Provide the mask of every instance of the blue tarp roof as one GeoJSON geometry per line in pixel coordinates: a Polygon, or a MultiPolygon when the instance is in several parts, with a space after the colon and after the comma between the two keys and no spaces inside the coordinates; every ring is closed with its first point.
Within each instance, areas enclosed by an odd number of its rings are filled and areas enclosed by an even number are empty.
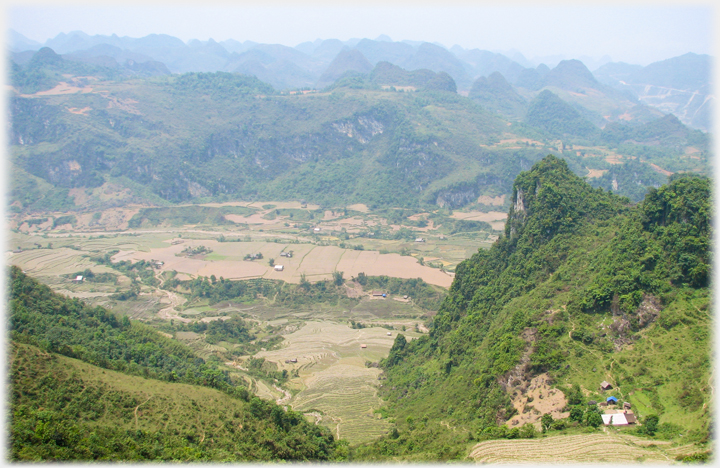
{"type": "Polygon", "coordinates": [[[607,398],[607,402],[608,402],[612,401],[617,402],[617,398],[613,396],[611,396],[607,398]]]}

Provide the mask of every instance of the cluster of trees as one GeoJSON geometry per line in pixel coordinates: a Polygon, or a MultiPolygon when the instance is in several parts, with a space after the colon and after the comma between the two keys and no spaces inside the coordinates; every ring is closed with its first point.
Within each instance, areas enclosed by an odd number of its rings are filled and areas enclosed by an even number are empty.
{"type": "Polygon", "coordinates": [[[337,303],[342,300],[351,301],[340,287],[344,281],[342,272],[334,272],[332,281],[320,281],[312,283],[303,276],[299,285],[286,283],[281,281],[260,279],[232,281],[224,279],[223,277],[217,278],[213,275],[209,278],[205,277],[199,277],[189,280],[182,281],[176,278],[169,279],[163,284],[163,288],[170,289],[180,288],[189,291],[190,298],[206,298],[212,304],[227,300],[247,302],[262,298],[271,298],[274,303],[292,307],[307,305],[315,303],[337,303]]]}
{"type": "Polygon", "coordinates": [[[87,268],[85,270],[76,272],[71,274],[65,275],[67,278],[72,279],[82,276],[84,281],[99,283],[108,283],[117,284],[118,279],[117,275],[110,273],[94,273],[91,269],[87,268]]]}
{"type": "Polygon", "coordinates": [[[365,290],[382,290],[389,294],[407,296],[412,298],[414,304],[428,310],[437,310],[447,294],[444,289],[431,286],[420,278],[403,278],[389,277],[385,275],[377,276],[369,276],[361,271],[355,279],[365,290]]]}

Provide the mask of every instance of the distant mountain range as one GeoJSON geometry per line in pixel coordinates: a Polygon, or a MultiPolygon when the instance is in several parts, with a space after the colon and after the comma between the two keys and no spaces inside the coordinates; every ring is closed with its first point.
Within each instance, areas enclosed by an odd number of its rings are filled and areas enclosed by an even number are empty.
{"type": "Polygon", "coordinates": [[[317,40],[292,47],[276,44],[261,44],[250,41],[240,42],[232,39],[220,42],[193,40],[186,42],[168,35],[154,34],[139,38],[97,35],[91,36],[80,31],[61,34],[41,44],[11,30],[8,43],[12,60],[19,65],[27,65],[35,51],[47,47],[68,60],[119,69],[131,74],[154,75],[193,72],[232,72],[252,75],[280,90],[307,88],[324,88],[347,74],[369,74],[379,62],[387,62],[409,71],[422,70],[447,73],[454,81],[460,94],[473,96],[485,106],[510,118],[520,118],[525,110],[521,101],[547,87],[563,99],[591,110],[595,116],[584,116],[595,123],[619,118],[635,105],[644,104],[675,115],[686,125],[706,131],[710,130],[711,104],[715,101],[710,85],[711,56],[692,53],[643,66],[608,61],[609,56],[597,61],[585,57],[583,61],[549,57],[548,63],[535,66],[519,53],[513,53],[512,58],[499,53],[476,49],[468,50],[456,45],[449,49],[434,43],[406,41],[396,42],[387,37],[342,41],[335,39],[317,40]],[[506,89],[499,95],[495,89],[487,97],[480,94],[488,85],[483,79],[506,89]],[[605,97],[633,104],[608,107],[605,97]],[[502,105],[489,102],[507,97],[507,92],[513,95],[510,102],[502,105]],[[490,75],[499,73],[509,87],[490,75]],[[599,66],[592,73],[588,66],[599,66]]]}

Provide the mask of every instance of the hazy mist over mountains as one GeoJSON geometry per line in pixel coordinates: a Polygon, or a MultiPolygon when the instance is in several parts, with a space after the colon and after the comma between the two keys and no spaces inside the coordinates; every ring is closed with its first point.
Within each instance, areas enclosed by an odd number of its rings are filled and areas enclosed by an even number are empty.
{"type": "MultiPolygon", "coordinates": [[[[118,46],[122,45],[133,48],[140,41],[126,36],[121,38],[114,34],[110,36],[97,35],[91,36],[79,31],[58,34],[55,38],[49,39],[43,43],[30,39],[15,31],[10,28],[8,44],[11,52],[20,52],[30,50],[38,50],[42,47],[49,47],[61,54],[68,53],[84,48],[89,44],[112,44],[118,46]]],[[[575,58],[582,61],[589,69],[593,70],[605,64],[613,61],[611,56],[605,55],[599,58],[586,55],[575,57],[571,57],[561,54],[527,57],[521,52],[515,49],[505,50],[498,50],[492,49],[491,53],[502,55],[526,68],[535,67],[543,63],[552,68],[563,60],[575,58]]],[[[303,42],[293,48],[308,55],[326,59],[335,57],[342,47],[354,48],[360,43],[371,39],[354,38],[344,41],[336,39],[319,39],[303,42]],[[332,56],[327,55],[332,52],[332,56]]],[[[201,41],[197,39],[192,39],[183,44],[192,49],[212,47],[217,44],[228,53],[241,53],[261,44],[248,40],[241,42],[233,39],[217,42],[212,39],[201,41]]],[[[395,42],[388,36],[383,34],[370,41],[378,42],[404,44],[415,48],[424,43],[419,41],[404,40],[395,42]]],[[[464,54],[476,49],[469,49],[457,44],[449,47],[438,42],[431,43],[448,50],[457,56],[464,54]]],[[[178,47],[182,41],[171,36],[159,35],[151,35],[142,39],[154,36],[163,36],[176,40],[168,43],[178,47]]]]}
{"type": "Polygon", "coordinates": [[[458,93],[467,96],[477,81],[498,73],[513,87],[527,92],[536,92],[545,86],[553,86],[577,95],[578,87],[599,90],[603,93],[656,107],[665,113],[672,113],[687,125],[707,131],[710,127],[710,56],[691,53],[643,66],[612,61],[608,54],[597,60],[586,56],[569,60],[561,55],[527,58],[519,51],[511,50],[504,53],[477,49],[466,49],[459,45],[447,48],[441,44],[415,41],[394,41],[385,34],[373,39],[320,39],[301,43],[294,47],[229,39],[221,42],[192,39],[186,42],[170,35],[154,34],[139,38],[99,35],[91,36],[81,31],[59,34],[41,44],[10,29],[8,45],[16,64],[27,65],[36,50],[46,47],[68,60],[152,75],[194,72],[231,72],[254,76],[278,90],[303,89],[322,89],[346,75],[366,75],[381,62],[387,62],[409,71],[426,69],[436,73],[445,72],[454,80],[458,93]]]}

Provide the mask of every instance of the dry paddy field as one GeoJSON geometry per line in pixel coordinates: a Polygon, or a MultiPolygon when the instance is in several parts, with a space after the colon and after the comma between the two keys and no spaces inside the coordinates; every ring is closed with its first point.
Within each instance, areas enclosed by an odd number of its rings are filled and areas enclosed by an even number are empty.
{"type": "Polygon", "coordinates": [[[503,230],[505,225],[505,221],[507,217],[507,213],[498,211],[482,212],[478,211],[460,212],[455,211],[451,216],[452,218],[461,220],[476,221],[482,221],[487,222],[496,230],[503,230]]]}
{"type": "Polygon", "coordinates": [[[26,250],[20,253],[6,253],[7,264],[16,265],[32,276],[56,276],[66,274],[70,274],[91,267],[95,268],[97,266],[88,259],[83,257],[83,253],[72,249],[64,248],[58,248],[54,249],[38,249],[26,250]]]}
{"type": "Polygon", "coordinates": [[[333,246],[316,246],[312,244],[286,244],[271,242],[227,242],[221,243],[214,240],[186,240],[183,244],[171,245],[168,238],[165,246],[144,251],[132,250],[121,251],[112,258],[114,262],[125,260],[160,260],[165,262],[163,269],[191,275],[209,276],[213,275],[227,279],[243,279],[263,277],[270,279],[279,279],[291,283],[299,283],[303,274],[311,281],[327,279],[331,279],[333,271],[343,271],[346,278],[357,275],[361,272],[371,275],[384,275],[402,278],[421,278],[428,283],[448,288],[453,278],[437,269],[420,265],[414,257],[395,254],[381,254],[376,251],[363,251],[344,249],[333,246]],[[188,247],[196,247],[201,245],[213,250],[212,254],[203,258],[189,258],[181,255],[182,251],[188,247]],[[262,253],[264,259],[253,261],[243,261],[246,254],[262,253]],[[268,258],[274,258],[276,264],[284,265],[284,270],[279,272],[268,264],[268,258]],[[280,252],[293,250],[293,258],[280,257],[280,252]]]}
{"type": "Polygon", "coordinates": [[[588,434],[580,435],[557,436],[535,439],[495,440],[478,443],[471,451],[469,457],[480,463],[527,464],[627,463],[641,461],[657,464],[669,464],[674,462],[674,458],[677,454],[667,453],[661,442],[656,445],[645,445],[641,439],[613,434],[588,434]]]}
{"type": "MultiPolygon", "coordinates": [[[[386,433],[390,424],[372,412],[382,404],[377,392],[379,369],[365,367],[365,361],[377,361],[387,355],[397,332],[391,332],[392,336],[387,335],[388,330],[380,327],[353,329],[343,323],[316,320],[308,322],[298,330],[285,336],[283,348],[259,353],[255,355],[277,364],[279,369],[298,370],[300,375],[289,383],[298,391],[289,402],[293,409],[306,413],[316,412],[321,415],[320,422],[330,427],[336,435],[354,443],[366,442],[386,433]],[[284,363],[292,358],[297,359],[297,363],[284,363]],[[361,344],[365,344],[367,348],[361,348],[361,344]]],[[[413,332],[404,332],[410,338],[417,335],[413,332]]],[[[269,389],[262,389],[269,395],[274,393],[269,389]]]]}

